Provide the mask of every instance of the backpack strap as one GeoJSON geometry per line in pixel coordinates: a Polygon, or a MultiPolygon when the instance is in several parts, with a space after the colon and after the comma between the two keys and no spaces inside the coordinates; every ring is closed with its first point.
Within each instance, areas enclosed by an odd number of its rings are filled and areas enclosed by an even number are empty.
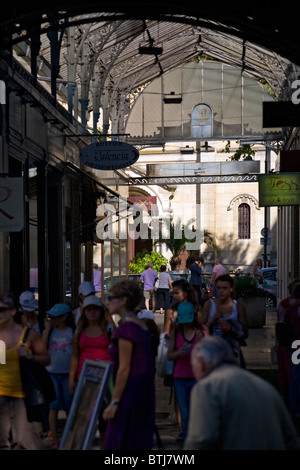
{"type": "Polygon", "coordinates": [[[51,327],[49,331],[48,337],[47,340],[47,350],[49,349],[50,343],[50,339],[52,332],[54,328],[55,327],[51,327]]]}
{"type": "Polygon", "coordinates": [[[23,335],[23,339],[22,337],[21,341],[24,345],[25,344],[27,340],[31,329],[30,327],[26,327],[26,329],[23,335]]]}

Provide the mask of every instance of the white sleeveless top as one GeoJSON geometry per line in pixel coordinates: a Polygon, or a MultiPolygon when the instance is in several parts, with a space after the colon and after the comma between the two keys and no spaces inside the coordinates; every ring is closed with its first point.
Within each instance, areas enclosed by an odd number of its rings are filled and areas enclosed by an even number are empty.
{"type": "MultiPolygon", "coordinates": [[[[237,301],[235,300],[233,300],[234,305],[233,308],[231,315],[228,317],[224,318],[224,320],[238,320],[238,314],[237,305],[237,301]]],[[[209,316],[208,321],[212,319],[216,312],[216,305],[214,299],[209,299],[210,303],[209,316]]]]}

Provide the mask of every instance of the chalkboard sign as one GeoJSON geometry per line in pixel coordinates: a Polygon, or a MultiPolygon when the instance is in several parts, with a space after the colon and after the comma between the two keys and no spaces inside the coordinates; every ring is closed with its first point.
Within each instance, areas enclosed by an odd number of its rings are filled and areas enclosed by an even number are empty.
{"type": "Polygon", "coordinates": [[[104,361],[85,360],[79,380],[75,392],[64,430],[60,445],[59,450],[88,450],[91,446],[93,440],[95,436],[100,411],[106,391],[107,391],[111,370],[111,363],[104,361]]]}

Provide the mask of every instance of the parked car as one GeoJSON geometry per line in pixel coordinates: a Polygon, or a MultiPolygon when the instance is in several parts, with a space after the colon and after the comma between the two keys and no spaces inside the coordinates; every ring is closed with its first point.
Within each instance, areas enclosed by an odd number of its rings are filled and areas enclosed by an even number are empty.
{"type": "Polygon", "coordinates": [[[267,268],[262,268],[262,272],[267,285],[263,285],[263,287],[269,294],[267,298],[266,299],[266,306],[269,307],[276,307],[277,305],[277,267],[271,267],[267,268]]]}

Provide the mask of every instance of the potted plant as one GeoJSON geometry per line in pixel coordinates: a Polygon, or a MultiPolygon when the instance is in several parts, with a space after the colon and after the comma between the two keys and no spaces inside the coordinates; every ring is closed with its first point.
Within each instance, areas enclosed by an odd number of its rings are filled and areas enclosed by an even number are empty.
{"type": "Polygon", "coordinates": [[[240,276],[235,278],[234,287],[235,296],[236,300],[244,305],[246,312],[247,319],[249,328],[260,328],[264,326],[266,321],[266,296],[269,294],[263,288],[259,287],[256,280],[251,276],[240,276]]]}
{"type": "MultiPolygon", "coordinates": [[[[185,232],[184,225],[181,219],[178,219],[176,223],[172,220],[166,219],[162,219],[166,229],[164,234],[160,233],[159,239],[156,242],[160,244],[164,243],[171,252],[172,256],[169,261],[172,271],[178,270],[181,264],[180,254],[183,253],[186,248],[187,243],[193,241],[186,237],[185,232]]],[[[188,226],[191,222],[190,220],[186,225],[188,226]]]]}

